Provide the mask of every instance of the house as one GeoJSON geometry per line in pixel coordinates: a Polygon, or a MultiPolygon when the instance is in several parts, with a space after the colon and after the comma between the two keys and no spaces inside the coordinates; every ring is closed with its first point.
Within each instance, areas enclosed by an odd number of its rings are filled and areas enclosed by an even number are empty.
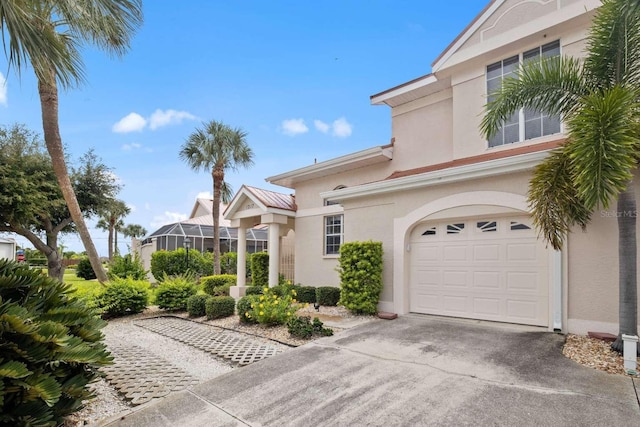
{"type": "MultiPolygon", "coordinates": [[[[495,137],[487,141],[478,131],[489,92],[522,61],[541,56],[566,55],[580,57],[585,49],[585,39],[594,11],[601,3],[596,0],[493,0],[433,62],[431,73],[371,96],[371,104],[391,109],[392,142],[270,177],[266,181],[295,191],[296,210],[279,219],[295,232],[295,282],[314,286],[340,285],[336,270],[339,246],[342,242],[373,240],[382,242],[384,253],[383,289],[379,309],[400,314],[421,313],[540,326],[552,330],[583,334],[591,330],[618,333],[617,213],[612,210],[595,213],[586,232],[573,230],[562,251],[555,251],[538,238],[529,213],[527,191],[532,169],[555,147],[564,141],[563,125],[558,117],[548,117],[533,111],[521,111],[509,120],[495,137]]],[[[234,204],[226,217],[234,221],[234,204]]]]}
{"type": "Polygon", "coordinates": [[[0,237],[0,259],[7,259],[12,261],[16,259],[16,241],[11,238],[4,238],[0,237]]]}
{"type": "MultiPolygon", "coordinates": [[[[157,251],[162,250],[172,251],[185,246],[185,237],[190,239],[190,248],[203,252],[213,252],[213,200],[206,198],[197,198],[189,218],[182,221],[164,225],[141,240],[133,239],[132,249],[139,255],[145,269],[150,271],[152,254],[157,251]]],[[[265,251],[267,247],[267,228],[256,226],[260,224],[254,224],[243,231],[246,251],[250,253],[265,251]]],[[[220,228],[220,243],[221,253],[238,251],[238,229],[230,226],[230,222],[221,216],[219,224],[220,228]]],[[[227,206],[221,205],[220,210],[221,214],[227,206]]]]}

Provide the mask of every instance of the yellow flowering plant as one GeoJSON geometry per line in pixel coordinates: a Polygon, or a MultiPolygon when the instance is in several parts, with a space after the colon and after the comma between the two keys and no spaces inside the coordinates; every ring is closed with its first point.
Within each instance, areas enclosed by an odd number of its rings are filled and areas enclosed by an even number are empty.
{"type": "Polygon", "coordinates": [[[279,295],[271,288],[264,288],[262,296],[254,295],[247,297],[251,299],[251,305],[242,313],[238,314],[261,324],[270,325],[275,325],[286,324],[290,317],[296,312],[299,307],[295,298],[295,290],[291,290],[283,295],[279,295]]]}

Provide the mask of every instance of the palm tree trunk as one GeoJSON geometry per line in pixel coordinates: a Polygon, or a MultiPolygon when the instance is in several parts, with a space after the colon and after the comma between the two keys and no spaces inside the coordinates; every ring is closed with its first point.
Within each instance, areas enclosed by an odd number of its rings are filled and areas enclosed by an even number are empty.
{"type": "Polygon", "coordinates": [[[214,257],[214,275],[218,275],[221,271],[220,260],[220,240],[219,219],[219,215],[221,195],[221,187],[224,180],[224,171],[219,169],[214,168],[212,172],[213,182],[213,205],[212,209],[213,223],[214,257]]]}
{"type": "Polygon", "coordinates": [[[113,237],[114,227],[112,222],[110,218],[109,222],[108,233],[108,257],[110,262],[113,261],[113,237]]]}
{"type": "Polygon", "coordinates": [[[58,91],[54,72],[51,68],[47,79],[38,78],[38,87],[41,105],[44,137],[46,146],[52,160],[53,168],[71,216],[75,224],[98,280],[102,283],[106,282],[107,278],[83,217],[71,183],[66,165],[62,143],[59,130],[58,111],[58,91]]]}
{"type": "Polygon", "coordinates": [[[612,345],[613,349],[619,352],[623,350],[622,334],[637,335],[637,268],[636,213],[636,202],[633,181],[631,181],[624,192],[620,193],[617,203],[618,217],[619,247],[619,334],[616,340],[612,345]]]}

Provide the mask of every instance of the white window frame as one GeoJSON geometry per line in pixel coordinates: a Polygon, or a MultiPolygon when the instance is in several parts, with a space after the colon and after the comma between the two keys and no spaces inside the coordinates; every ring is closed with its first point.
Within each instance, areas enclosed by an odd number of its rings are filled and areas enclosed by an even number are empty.
{"type": "MultiPolygon", "coordinates": [[[[528,50],[492,63],[485,67],[485,87],[487,94],[487,100],[489,96],[489,91],[488,87],[489,81],[488,69],[493,66],[499,64],[504,67],[503,62],[511,59],[517,56],[518,60],[518,68],[522,67],[525,54],[537,49],[542,56],[542,49],[553,44],[557,44],[559,51],[558,55],[562,56],[562,47],[559,39],[554,41],[553,41],[528,50]]],[[[510,142],[504,142],[504,136],[501,144],[491,145],[491,141],[487,139],[487,145],[488,149],[502,147],[510,144],[522,142],[554,134],[549,134],[545,135],[543,130],[542,135],[529,138],[526,138],[526,132],[525,109],[521,108],[517,111],[518,117],[518,140],[510,142]]],[[[504,71],[502,68],[500,78],[504,80],[504,71]]],[[[560,118],[560,126],[559,133],[562,132],[562,121],[560,118]]],[[[504,125],[500,127],[499,133],[503,131],[504,125]]]]}
{"type": "MultiPolygon", "coordinates": [[[[340,247],[344,241],[344,214],[336,214],[334,215],[328,215],[323,217],[323,256],[338,256],[340,247]],[[335,252],[328,250],[329,246],[328,237],[339,237],[339,241],[337,249],[335,252]],[[330,218],[335,218],[340,217],[339,232],[337,233],[332,230],[331,229],[331,233],[329,229],[335,227],[335,224],[329,224],[328,222],[330,218]]],[[[331,243],[332,248],[336,243],[331,243]]]]}

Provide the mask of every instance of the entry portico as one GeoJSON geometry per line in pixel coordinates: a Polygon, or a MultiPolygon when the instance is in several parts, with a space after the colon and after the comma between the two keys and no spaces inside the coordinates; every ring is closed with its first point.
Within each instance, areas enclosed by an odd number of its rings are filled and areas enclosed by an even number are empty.
{"type": "Polygon", "coordinates": [[[269,287],[277,286],[279,277],[280,257],[280,238],[295,228],[296,205],[294,196],[243,185],[224,212],[224,217],[231,222],[231,227],[238,227],[237,262],[237,285],[231,288],[231,296],[236,298],[244,296],[246,288],[246,230],[254,227],[259,224],[266,225],[268,229],[268,239],[267,246],[269,254],[269,287]]]}

